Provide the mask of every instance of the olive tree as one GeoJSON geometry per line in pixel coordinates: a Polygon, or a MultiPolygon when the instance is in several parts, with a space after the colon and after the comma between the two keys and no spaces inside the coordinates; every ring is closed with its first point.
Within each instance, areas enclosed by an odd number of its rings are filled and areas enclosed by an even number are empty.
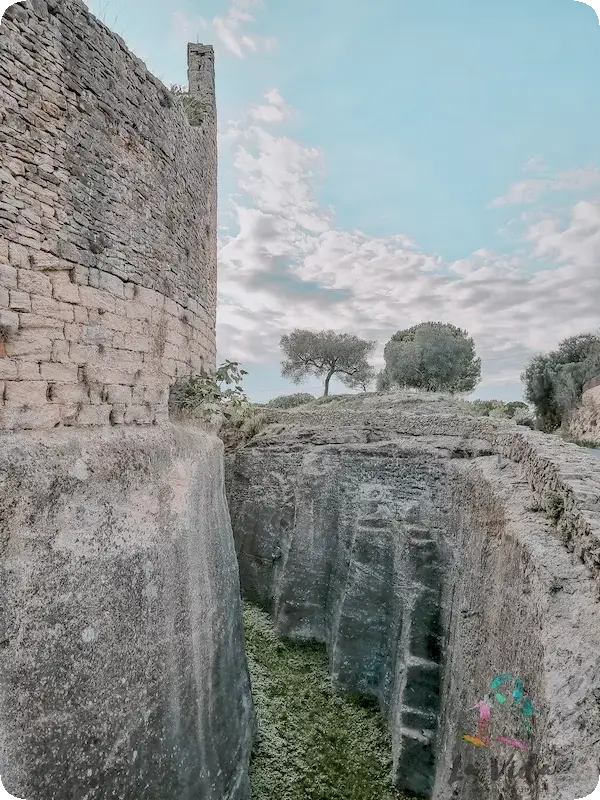
{"type": "Polygon", "coordinates": [[[335,375],[349,388],[367,387],[375,378],[374,372],[367,360],[375,348],[376,343],[364,340],[352,334],[340,334],[331,330],[315,331],[295,328],[291,333],[281,337],[280,346],[286,358],[281,365],[281,375],[289,378],[296,384],[300,383],[310,375],[314,375],[324,379],[324,396],[328,396],[330,379],[335,375]]]}
{"type": "Polygon", "coordinates": [[[473,339],[469,337],[467,332],[448,323],[434,322],[425,322],[394,334],[384,349],[385,368],[383,375],[379,375],[378,386],[382,388],[389,388],[393,385],[417,388],[429,391],[448,391],[452,393],[464,393],[472,391],[479,382],[481,375],[481,360],[476,356],[473,339]]]}

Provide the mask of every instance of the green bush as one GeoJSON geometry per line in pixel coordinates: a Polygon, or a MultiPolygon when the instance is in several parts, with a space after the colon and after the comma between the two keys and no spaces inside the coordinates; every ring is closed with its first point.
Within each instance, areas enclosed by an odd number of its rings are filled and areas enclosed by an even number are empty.
{"type": "Polygon", "coordinates": [[[570,337],[562,341],[557,349],[546,354],[538,354],[532,357],[522,374],[521,379],[525,385],[525,397],[534,406],[540,430],[548,433],[558,430],[570,411],[580,403],[584,383],[600,374],[600,334],[585,333],[570,337]]]}
{"type": "Polygon", "coordinates": [[[287,409],[299,406],[309,402],[315,399],[313,395],[306,393],[293,393],[295,394],[283,395],[270,399],[266,405],[271,408],[287,409]]]}
{"type": "Polygon", "coordinates": [[[242,432],[247,440],[259,433],[265,427],[266,421],[265,415],[255,406],[249,405],[233,409],[227,423],[227,425],[242,432]]]}

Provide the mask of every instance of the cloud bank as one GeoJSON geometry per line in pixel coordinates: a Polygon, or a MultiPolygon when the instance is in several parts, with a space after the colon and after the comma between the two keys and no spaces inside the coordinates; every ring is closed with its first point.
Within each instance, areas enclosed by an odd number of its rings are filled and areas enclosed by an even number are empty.
{"type": "MultiPolygon", "coordinates": [[[[222,138],[222,147],[230,148],[239,192],[229,198],[230,221],[236,232],[220,239],[218,331],[219,350],[226,357],[250,363],[277,363],[279,337],[295,327],[330,328],[378,340],[377,364],[381,366],[383,346],[394,331],[427,320],[441,320],[468,329],[483,360],[483,378],[487,387],[517,382],[524,363],[534,352],[551,350],[562,338],[586,330],[596,330],[600,322],[600,200],[578,202],[564,217],[543,215],[527,224],[516,253],[499,253],[483,248],[457,261],[445,261],[439,254],[424,252],[408,235],[377,237],[358,230],[341,230],[336,224],[334,211],[320,206],[316,198],[325,154],[276,131],[292,112],[278,90],[273,89],[241,119],[231,123],[222,138]]],[[[534,204],[544,193],[591,188],[600,181],[599,170],[577,169],[551,177],[533,178],[511,187],[504,198],[493,200],[494,207],[512,203],[534,204]]],[[[544,167],[537,159],[525,166],[530,173],[544,167]]]]}

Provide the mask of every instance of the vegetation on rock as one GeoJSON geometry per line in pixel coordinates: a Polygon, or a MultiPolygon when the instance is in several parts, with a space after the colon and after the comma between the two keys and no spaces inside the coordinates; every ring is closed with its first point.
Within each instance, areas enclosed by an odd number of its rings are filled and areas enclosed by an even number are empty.
{"type": "Polygon", "coordinates": [[[291,642],[277,638],[268,615],[247,603],[244,610],[246,643],[253,695],[258,717],[258,734],[250,767],[253,800],[400,800],[403,796],[391,784],[391,742],[382,718],[365,699],[338,695],[333,691],[329,677],[327,656],[323,644],[291,642]]]}
{"type": "Polygon", "coordinates": [[[367,341],[350,334],[338,334],[331,330],[317,332],[303,329],[295,329],[289,334],[281,337],[280,346],[286,358],[281,365],[281,375],[287,377],[297,384],[306,379],[310,374],[324,378],[324,396],[328,396],[330,379],[336,375],[343,384],[349,388],[366,388],[375,380],[375,372],[367,360],[375,348],[377,342],[367,341]]]}
{"type": "Polygon", "coordinates": [[[296,407],[312,401],[315,399],[313,395],[306,393],[296,393],[292,394],[278,396],[268,401],[267,406],[273,408],[279,408],[284,409],[296,407]]]}

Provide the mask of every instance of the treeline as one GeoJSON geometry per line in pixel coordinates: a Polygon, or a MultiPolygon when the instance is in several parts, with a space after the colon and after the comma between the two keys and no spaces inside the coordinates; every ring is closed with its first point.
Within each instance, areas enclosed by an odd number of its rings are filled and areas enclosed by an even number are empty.
{"type": "MultiPolygon", "coordinates": [[[[476,354],[474,341],[466,331],[448,323],[425,322],[395,333],[384,347],[384,367],[378,374],[368,361],[378,342],[365,340],[351,334],[340,334],[330,330],[316,331],[297,329],[281,338],[280,345],[284,355],[280,374],[298,384],[313,375],[324,380],[324,397],[328,397],[331,378],[335,376],[348,388],[360,388],[367,392],[374,383],[378,392],[388,391],[398,387],[463,395],[472,392],[481,380],[481,360],[476,354]]],[[[530,360],[521,376],[525,398],[535,409],[535,427],[548,433],[559,428],[570,411],[580,403],[584,383],[600,374],[600,334],[586,333],[563,339],[557,349],[546,354],[537,354],[530,360]]],[[[478,412],[492,416],[526,419],[530,414],[527,404],[519,401],[508,403],[494,401],[473,401],[478,412]]],[[[278,407],[291,407],[314,399],[312,395],[298,394],[274,398],[269,404],[278,407]]]]}

